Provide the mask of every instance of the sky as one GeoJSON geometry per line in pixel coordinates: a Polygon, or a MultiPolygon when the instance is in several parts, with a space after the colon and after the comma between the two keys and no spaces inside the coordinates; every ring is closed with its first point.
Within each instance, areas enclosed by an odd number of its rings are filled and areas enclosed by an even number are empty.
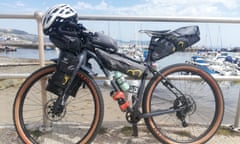
{"type": "MultiPolygon", "coordinates": [[[[154,16],[189,17],[212,17],[235,18],[240,18],[240,0],[68,0],[64,1],[54,0],[43,0],[39,1],[33,0],[1,0],[0,5],[0,14],[32,14],[36,11],[45,12],[50,7],[56,4],[65,3],[70,5],[77,10],[79,15],[97,15],[130,16],[154,16]]],[[[182,26],[193,25],[199,25],[201,33],[201,40],[197,45],[204,45],[214,47],[229,47],[240,46],[239,36],[240,30],[240,24],[192,23],[179,23],[173,22],[169,23],[165,22],[129,22],[89,21],[81,21],[86,27],[93,31],[102,31],[116,39],[127,40],[147,39],[149,38],[138,33],[138,30],[143,29],[157,30],[170,29],[174,29],[182,26]]],[[[32,20],[22,20],[0,19],[0,28],[14,28],[23,30],[35,34],[37,33],[36,22],[32,20]]]]}

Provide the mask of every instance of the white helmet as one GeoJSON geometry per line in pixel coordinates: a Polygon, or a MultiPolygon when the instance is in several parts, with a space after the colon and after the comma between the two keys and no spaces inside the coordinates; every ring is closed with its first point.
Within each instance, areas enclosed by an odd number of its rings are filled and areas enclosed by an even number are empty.
{"type": "Polygon", "coordinates": [[[43,29],[44,33],[47,35],[53,31],[55,27],[59,26],[61,24],[67,20],[77,21],[77,12],[70,6],[66,4],[59,4],[54,6],[50,8],[49,8],[43,17],[42,21],[43,29]]]}

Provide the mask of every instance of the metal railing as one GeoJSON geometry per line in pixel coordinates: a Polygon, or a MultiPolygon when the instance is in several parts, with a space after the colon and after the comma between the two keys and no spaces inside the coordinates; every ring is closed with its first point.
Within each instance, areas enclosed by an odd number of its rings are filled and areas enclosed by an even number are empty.
{"type": "Polygon", "coordinates": [[[150,16],[128,16],[107,16],[87,15],[81,15],[83,16],[79,16],[79,20],[98,21],[126,21],[145,22],[181,22],[206,23],[231,23],[240,24],[240,18],[232,18],[214,17],[166,17],[154,16],[156,17],[150,16]]]}
{"type": "MultiPolygon", "coordinates": [[[[240,18],[227,18],[207,17],[152,17],[132,16],[106,16],[86,15],[81,15],[80,17],[79,15],[79,20],[96,21],[125,21],[146,22],[182,22],[203,23],[223,23],[240,24],[240,18]]],[[[41,23],[42,17],[42,13],[40,12],[36,12],[33,14],[0,14],[0,19],[29,19],[36,20],[37,24],[38,34],[38,43],[40,66],[45,66],[44,51],[43,28],[41,23]]],[[[239,95],[238,102],[236,110],[237,110],[233,127],[235,130],[239,131],[238,126],[239,128],[240,107],[240,92],[239,90],[239,95]]],[[[7,79],[16,78],[24,78],[28,76],[30,74],[0,74],[0,79],[3,78],[9,78],[7,79]]],[[[226,77],[214,77],[219,81],[240,81],[240,77],[236,77],[232,76],[230,77],[224,76],[226,77]]]]}
{"type": "Polygon", "coordinates": [[[45,62],[44,57],[44,47],[43,32],[43,28],[41,23],[42,19],[42,13],[40,12],[36,12],[33,14],[0,14],[0,19],[32,19],[37,21],[38,37],[38,48],[39,52],[40,66],[44,66],[45,65],[44,60],[45,62]]]}

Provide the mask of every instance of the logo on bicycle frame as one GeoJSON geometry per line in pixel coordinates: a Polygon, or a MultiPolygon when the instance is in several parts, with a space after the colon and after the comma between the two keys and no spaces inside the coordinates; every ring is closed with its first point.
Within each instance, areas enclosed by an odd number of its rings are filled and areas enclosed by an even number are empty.
{"type": "Polygon", "coordinates": [[[138,69],[129,69],[131,70],[127,70],[127,73],[132,75],[133,76],[141,77],[142,73],[142,71],[138,69]]]}

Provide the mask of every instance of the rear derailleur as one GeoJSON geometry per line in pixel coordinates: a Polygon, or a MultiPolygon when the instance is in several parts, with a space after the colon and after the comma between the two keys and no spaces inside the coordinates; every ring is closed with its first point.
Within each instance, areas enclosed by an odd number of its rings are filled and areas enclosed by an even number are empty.
{"type": "Polygon", "coordinates": [[[191,96],[180,96],[182,97],[178,97],[174,102],[174,109],[178,110],[178,109],[180,110],[176,112],[176,115],[179,120],[181,120],[182,124],[183,127],[187,127],[188,125],[188,123],[186,121],[186,117],[192,115],[196,110],[196,104],[195,102],[191,96]]]}

